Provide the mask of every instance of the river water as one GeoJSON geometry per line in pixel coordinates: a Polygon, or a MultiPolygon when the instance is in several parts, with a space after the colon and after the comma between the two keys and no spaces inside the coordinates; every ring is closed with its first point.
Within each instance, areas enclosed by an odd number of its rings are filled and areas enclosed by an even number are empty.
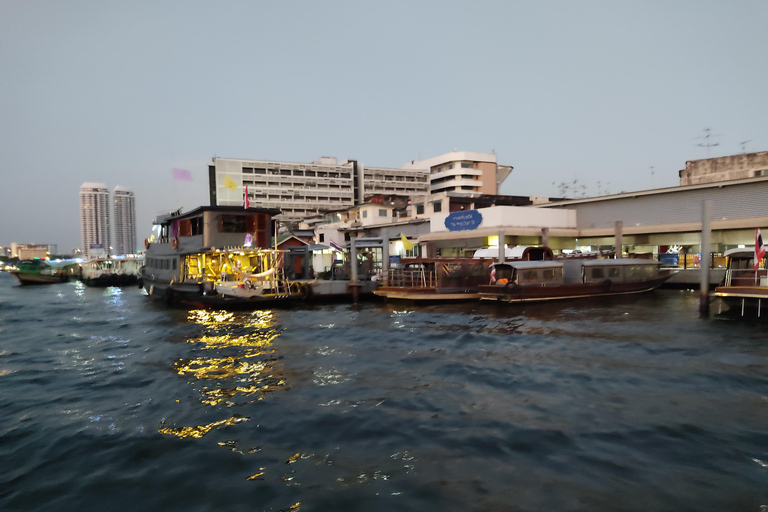
{"type": "Polygon", "coordinates": [[[413,511],[728,510],[764,511],[768,502],[768,338],[765,323],[721,318],[699,319],[696,292],[663,289],[639,296],[527,306],[478,303],[420,306],[379,303],[307,305],[250,312],[190,311],[151,304],[138,288],[89,289],[78,283],[21,288],[10,275],[0,274],[0,511],[413,511]]]}

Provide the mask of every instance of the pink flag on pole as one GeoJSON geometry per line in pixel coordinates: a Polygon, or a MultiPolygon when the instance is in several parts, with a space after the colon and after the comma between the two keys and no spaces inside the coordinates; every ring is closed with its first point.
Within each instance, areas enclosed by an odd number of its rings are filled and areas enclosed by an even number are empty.
{"type": "Polygon", "coordinates": [[[249,207],[248,188],[246,184],[245,189],[244,208],[246,209],[250,208],[249,207]]]}
{"type": "Polygon", "coordinates": [[[173,176],[174,180],[179,181],[192,181],[192,176],[190,171],[183,169],[177,168],[173,168],[173,176]]]}

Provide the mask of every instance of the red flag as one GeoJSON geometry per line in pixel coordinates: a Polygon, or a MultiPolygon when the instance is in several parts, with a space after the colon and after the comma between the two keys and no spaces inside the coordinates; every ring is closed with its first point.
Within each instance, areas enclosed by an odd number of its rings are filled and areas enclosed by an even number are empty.
{"type": "Polygon", "coordinates": [[[249,207],[248,188],[246,184],[245,191],[244,208],[246,209],[250,208],[249,207]]]}
{"type": "Polygon", "coordinates": [[[754,255],[754,265],[753,269],[756,270],[759,268],[760,263],[766,255],[766,249],[762,239],[761,233],[759,227],[756,230],[755,244],[754,255]]]}

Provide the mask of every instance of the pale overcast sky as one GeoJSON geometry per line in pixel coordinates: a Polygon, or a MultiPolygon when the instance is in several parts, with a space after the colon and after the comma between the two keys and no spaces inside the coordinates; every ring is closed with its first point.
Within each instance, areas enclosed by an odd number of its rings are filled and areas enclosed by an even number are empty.
{"type": "Polygon", "coordinates": [[[764,0],[706,1],[415,1],[220,1],[0,0],[0,243],[53,243],[62,253],[80,245],[78,189],[84,181],[131,187],[136,195],[138,240],[147,237],[152,219],[159,211],[207,204],[207,166],[212,156],[306,162],[325,156],[355,158],[367,165],[394,167],[454,150],[496,152],[499,163],[514,166],[501,194],[554,196],[561,182],[583,183],[587,195],[674,186],[687,160],[768,150],[768,3],[764,0]],[[173,167],[188,169],[195,179],[188,183],[172,182],[173,167]]]}

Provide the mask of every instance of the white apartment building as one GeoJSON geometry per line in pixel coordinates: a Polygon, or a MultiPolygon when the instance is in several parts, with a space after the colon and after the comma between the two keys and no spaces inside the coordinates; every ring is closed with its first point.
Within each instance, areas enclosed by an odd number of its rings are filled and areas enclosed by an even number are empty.
{"type": "Polygon", "coordinates": [[[113,191],[115,242],[112,253],[119,255],[135,254],[137,248],[136,243],[136,228],[135,199],[133,191],[127,188],[120,186],[116,186],[113,191]]]}
{"type": "Polygon", "coordinates": [[[431,193],[447,192],[476,193],[491,195],[497,195],[501,184],[513,170],[512,166],[498,165],[496,153],[489,154],[461,151],[455,151],[425,160],[409,162],[402,169],[427,169],[429,173],[431,193]]]}
{"type": "Polygon", "coordinates": [[[211,205],[243,205],[247,186],[249,202],[253,206],[281,209],[280,220],[295,221],[327,211],[346,209],[364,203],[367,197],[379,194],[409,196],[424,196],[429,190],[428,171],[424,169],[398,169],[364,166],[355,160],[347,160],[340,163],[333,157],[324,157],[312,163],[296,163],[215,158],[209,167],[210,197],[211,205]]]}
{"type": "Polygon", "coordinates": [[[104,183],[84,183],[80,189],[80,202],[81,240],[83,253],[88,258],[108,255],[110,251],[110,223],[109,200],[110,195],[109,190],[104,183]]]}

